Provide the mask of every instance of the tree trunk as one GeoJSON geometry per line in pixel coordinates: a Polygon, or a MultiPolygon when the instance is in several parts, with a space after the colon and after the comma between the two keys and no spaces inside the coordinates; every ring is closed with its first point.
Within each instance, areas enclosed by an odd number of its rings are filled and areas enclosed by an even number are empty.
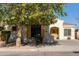
{"type": "Polygon", "coordinates": [[[49,30],[49,26],[45,26],[45,31],[44,42],[47,43],[51,43],[51,40],[49,30]]]}
{"type": "Polygon", "coordinates": [[[16,45],[18,47],[22,46],[21,45],[21,27],[18,27],[17,34],[16,45]]]}
{"type": "Polygon", "coordinates": [[[21,33],[22,43],[23,45],[27,44],[27,39],[26,35],[27,37],[26,30],[26,26],[22,26],[21,29],[21,33]]]}

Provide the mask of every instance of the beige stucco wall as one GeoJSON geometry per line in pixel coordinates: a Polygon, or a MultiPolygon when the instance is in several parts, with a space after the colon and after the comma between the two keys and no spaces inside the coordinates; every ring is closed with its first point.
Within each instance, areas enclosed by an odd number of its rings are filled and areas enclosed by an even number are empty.
{"type": "Polygon", "coordinates": [[[75,39],[75,29],[74,25],[64,24],[63,25],[64,29],[71,29],[71,36],[64,36],[64,39],[68,39],[66,38],[70,37],[72,41],[73,40],[75,39]]]}
{"type": "Polygon", "coordinates": [[[69,29],[75,26],[72,25],[66,24],[63,24],[63,27],[67,29],[69,29]]]}
{"type": "MultiPolygon", "coordinates": [[[[55,24],[51,24],[49,27],[49,29],[53,28],[51,27],[55,27],[59,28],[59,39],[62,40],[63,38],[63,34],[64,36],[63,31],[64,33],[63,29],[63,25],[64,21],[62,20],[57,19],[57,22],[55,24]]],[[[50,32],[50,30],[48,31],[50,32]]]]}
{"type": "MultiPolygon", "coordinates": [[[[59,28],[59,39],[62,40],[67,40],[67,36],[64,36],[64,29],[71,29],[71,37],[70,35],[71,40],[74,40],[75,38],[75,29],[74,25],[68,24],[64,24],[64,21],[59,19],[56,20],[58,20],[57,23],[53,24],[50,25],[49,28],[50,29],[53,27],[55,27],[59,28]]],[[[50,34],[50,30],[49,31],[50,34]]]]}

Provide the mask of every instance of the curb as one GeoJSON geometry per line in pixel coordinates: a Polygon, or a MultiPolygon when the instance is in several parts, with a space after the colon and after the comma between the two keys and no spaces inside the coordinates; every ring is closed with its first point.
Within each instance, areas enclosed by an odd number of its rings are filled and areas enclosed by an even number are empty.
{"type": "Polygon", "coordinates": [[[73,49],[69,50],[69,49],[64,50],[58,49],[60,50],[52,49],[41,49],[37,48],[29,49],[23,48],[25,49],[20,48],[22,49],[18,48],[14,48],[16,49],[12,48],[14,49],[10,48],[2,49],[4,48],[1,49],[0,47],[0,52],[70,52],[79,51],[79,50],[73,49]]]}

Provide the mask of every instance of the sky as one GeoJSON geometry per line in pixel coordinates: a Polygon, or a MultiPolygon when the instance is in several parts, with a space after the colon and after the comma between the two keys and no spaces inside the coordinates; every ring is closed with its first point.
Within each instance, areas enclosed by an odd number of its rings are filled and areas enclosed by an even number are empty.
{"type": "Polygon", "coordinates": [[[67,3],[66,5],[65,3],[64,10],[68,15],[69,16],[60,17],[60,19],[64,20],[65,23],[76,24],[77,26],[78,27],[79,27],[79,23],[77,19],[79,19],[79,3],[67,3]]]}

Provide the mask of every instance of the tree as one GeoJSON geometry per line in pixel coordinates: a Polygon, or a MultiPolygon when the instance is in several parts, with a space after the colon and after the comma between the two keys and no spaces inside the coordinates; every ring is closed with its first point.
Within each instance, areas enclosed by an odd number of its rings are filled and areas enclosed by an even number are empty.
{"type": "Polygon", "coordinates": [[[9,12],[7,7],[6,4],[0,4],[0,24],[1,24],[5,21],[7,20],[5,19],[9,19],[8,15],[8,11],[9,12]]]}
{"type": "MultiPolygon", "coordinates": [[[[20,33],[19,40],[21,36],[20,32],[21,30],[21,26],[26,25],[31,25],[35,24],[44,25],[48,25],[52,23],[55,23],[57,21],[55,19],[59,16],[66,16],[67,14],[63,11],[64,5],[64,4],[49,3],[34,3],[30,4],[26,3],[20,3],[22,4],[18,3],[16,4],[10,3],[12,4],[0,4],[1,8],[5,8],[1,10],[6,10],[5,11],[5,12],[3,11],[1,14],[3,13],[3,16],[7,16],[5,17],[7,18],[6,21],[7,23],[12,25],[13,24],[17,25],[18,27],[18,29],[19,33],[18,31],[19,35],[20,33]],[[4,13],[6,12],[7,14],[4,13]],[[8,14],[7,12],[8,10],[8,14]],[[7,7],[4,7],[5,6],[7,7]]],[[[6,18],[4,17],[2,17],[4,18],[6,18]]]]}

